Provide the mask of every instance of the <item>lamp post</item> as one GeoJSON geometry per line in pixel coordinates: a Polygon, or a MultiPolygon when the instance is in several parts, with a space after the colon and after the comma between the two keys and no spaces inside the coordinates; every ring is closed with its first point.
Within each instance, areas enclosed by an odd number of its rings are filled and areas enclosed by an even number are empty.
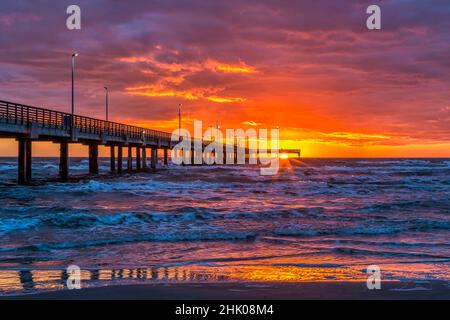
{"type": "Polygon", "coordinates": [[[73,129],[74,121],[74,75],[75,59],[78,55],[78,53],[74,53],[72,54],[71,69],[71,126],[73,129]]]}
{"type": "Polygon", "coordinates": [[[104,88],[106,93],[105,100],[105,109],[106,121],[109,121],[109,110],[108,101],[109,95],[109,91],[108,87],[105,86],[104,88]]]}
{"type": "Polygon", "coordinates": [[[179,104],[178,107],[178,114],[179,130],[179,141],[181,141],[181,112],[182,104],[179,104]]]}

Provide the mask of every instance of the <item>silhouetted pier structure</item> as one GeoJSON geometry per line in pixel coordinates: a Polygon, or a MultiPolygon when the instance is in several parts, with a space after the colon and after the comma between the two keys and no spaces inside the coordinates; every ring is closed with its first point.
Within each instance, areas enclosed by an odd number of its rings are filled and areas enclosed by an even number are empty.
{"type": "Polygon", "coordinates": [[[103,120],[52,110],[4,101],[0,100],[0,138],[15,138],[18,142],[18,182],[22,184],[31,181],[32,175],[32,141],[48,141],[60,144],[60,155],[59,174],[62,179],[67,179],[69,172],[69,143],[79,143],[88,145],[89,174],[99,174],[98,149],[100,145],[108,146],[110,150],[110,171],[121,174],[125,169],[129,171],[146,169],[148,165],[147,160],[147,149],[150,149],[150,168],[156,169],[158,150],[163,149],[163,164],[168,165],[168,150],[172,148],[171,134],[164,132],[103,120]],[[126,156],[126,168],[123,168],[123,157],[126,156]],[[135,161],[133,161],[133,148],[135,152],[135,161]],[[124,155],[124,148],[128,154],[124,155]]]}
{"type": "MultiPolygon", "coordinates": [[[[165,132],[78,115],[0,100],[0,138],[12,138],[18,140],[18,184],[28,184],[32,179],[32,142],[37,141],[47,141],[59,144],[59,177],[65,181],[69,176],[69,145],[76,143],[88,145],[89,174],[99,174],[99,145],[110,147],[110,172],[121,174],[126,170],[128,172],[145,170],[150,167],[152,171],[156,169],[158,158],[158,150],[163,150],[163,164],[168,166],[168,153],[179,141],[172,141],[172,134],[165,132]],[[122,167],[125,159],[126,168],[122,167]],[[148,164],[148,154],[151,158],[148,164]],[[135,156],[133,160],[133,148],[135,156]]],[[[194,150],[196,141],[192,141],[189,152],[184,156],[188,163],[194,164],[194,160],[200,158],[200,163],[203,163],[203,157],[194,150]]],[[[223,144],[224,163],[230,158],[234,160],[238,159],[237,144],[232,147],[235,152],[227,153],[226,144],[223,144]]],[[[250,155],[253,150],[246,147],[244,158],[250,162],[250,155]]],[[[211,141],[202,141],[202,151],[211,141]]],[[[215,156],[214,152],[210,155],[215,156]]]]}

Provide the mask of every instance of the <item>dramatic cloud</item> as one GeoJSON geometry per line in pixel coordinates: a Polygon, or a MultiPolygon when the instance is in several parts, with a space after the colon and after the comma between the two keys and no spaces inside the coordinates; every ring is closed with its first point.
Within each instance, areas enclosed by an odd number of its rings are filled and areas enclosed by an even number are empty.
{"type": "Polygon", "coordinates": [[[374,1],[294,0],[260,0],[238,1],[181,0],[131,1],[81,0],[82,30],[69,32],[65,25],[67,1],[24,1],[2,0],[0,7],[0,98],[68,111],[70,102],[70,56],[73,51],[80,54],[76,61],[76,108],[78,113],[99,117],[103,116],[103,86],[107,84],[111,91],[111,116],[113,120],[145,124],[169,130],[176,126],[177,106],[182,102],[185,124],[195,118],[204,120],[209,124],[219,121],[223,127],[257,126],[280,127],[286,139],[353,147],[424,145],[450,143],[450,3],[446,0],[375,1],[382,8],[382,31],[370,31],[365,28],[366,8],[374,1]]]}

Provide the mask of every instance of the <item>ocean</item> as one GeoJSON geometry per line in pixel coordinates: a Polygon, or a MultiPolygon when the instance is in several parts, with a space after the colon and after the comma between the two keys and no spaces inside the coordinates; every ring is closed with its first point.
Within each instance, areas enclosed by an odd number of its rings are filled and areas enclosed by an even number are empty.
{"type": "MultiPolygon", "coordinates": [[[[52,181],[28,186],[14,185],[17,167],[15,158],[0,158],[0,295],[61,289],[65,288],[68,265],[80,266],[82,286],[101,286],[151,282],[276,281],[288,282],[311,281],[367,280],[367,266],[376,265],[380,267],[382,280],[450,280],[450,159],[308,159],[283,161],[279,173],[274,176],[261,176],[257,166],[179,166],[159,167],[156,173],[145,172],[133,175],[88,177],[69,182],[52,181]]],[[[36,180],[58,176],[58,163],[56,158],[34,158],[33,175],[36,180]]],[[[87,173],[88,159],[72,158],[69,172],[75,176],[87,173]]],[[[101,159],[100,172],[107,173],[109,166],[108,159],[101,159]]]]}

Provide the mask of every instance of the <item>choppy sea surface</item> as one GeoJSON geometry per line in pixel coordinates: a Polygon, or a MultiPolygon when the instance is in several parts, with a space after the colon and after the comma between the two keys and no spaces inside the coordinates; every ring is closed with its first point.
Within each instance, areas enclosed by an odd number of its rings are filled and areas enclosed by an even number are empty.
{"type": "MultiPolygon", "coordinates": [[[[274,176],[261,176],[259,168],[252,166],[236,166],[160,167],[157,172],[95,178],[88,177],[72,182],[48,182],[30,186],[11,185],[16,176],[16,158],[0,158],[0,294],[22,293],[65,288],[68,275],[66,269],[70,264],[81,267],[82,285],[89,286],[153,282],[249,281],[295,281],[366,280],[368,265],[379,265],[383,280],[412,279],[434,279],[450,281],[450,159],[294,159],[283,161],[279,173],[274,176]]],[[[33,175],[37,180],[57,176],[59,163],[53,158],[38,158],[33,160],[33,175]]],[[[70,164],[71,175],[87,173],[87,159],[73,158],[70,164]]],[[[108,159],[102,159],[100,171],[107,173],[108,159]]]]}

